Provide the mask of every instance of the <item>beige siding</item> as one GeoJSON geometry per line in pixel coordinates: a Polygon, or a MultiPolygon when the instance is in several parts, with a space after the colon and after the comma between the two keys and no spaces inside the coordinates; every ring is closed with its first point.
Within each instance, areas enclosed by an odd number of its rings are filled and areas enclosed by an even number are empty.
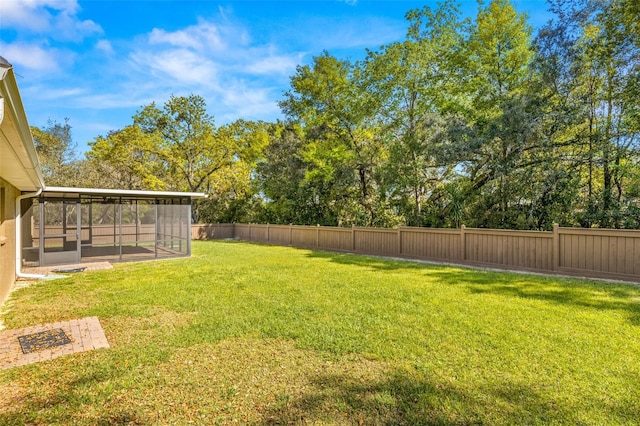
{"type": "Polygon", "coordinates": [[[15,282],[16,275],[15,266],[15,251],[16,247],[15,240],[15,200],[20,194],[17,189],[4,180],[0,179],[0,237],[3,237],[0,243],[0,305],[4,301],[15,282]]]}

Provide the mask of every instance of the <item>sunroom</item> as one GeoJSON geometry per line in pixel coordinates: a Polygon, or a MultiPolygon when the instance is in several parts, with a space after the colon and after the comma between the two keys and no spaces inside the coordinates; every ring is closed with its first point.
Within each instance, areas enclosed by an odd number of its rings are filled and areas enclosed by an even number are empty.
{"type": "Polygon", "coordinates": [[[23,267],[32,267],[105,261],[117,262],[191,256],[191,208],[193,199],[204,198],[203,193],[48,187],[36,196],[24,198],[21,203],[20,241],[23,267]]]}

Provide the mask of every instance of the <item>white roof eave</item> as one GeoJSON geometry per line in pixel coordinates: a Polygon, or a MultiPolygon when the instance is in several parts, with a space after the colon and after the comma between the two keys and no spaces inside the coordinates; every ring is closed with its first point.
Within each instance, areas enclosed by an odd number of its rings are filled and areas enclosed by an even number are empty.
{"type": "Polygon", "coordinates": [[[207,194],[196,192],[159,191],[135,190],[104,189],[98,188],[83,188],[61,187],[46,187],[43,192],[45,196],[54,194],[81,195],[112,196],[110,197],[133,197],[156,198],[189,198],[196,199],[207,198],[207,194]]]}
{"type": "Polygon", "coordinates": [[[21,191],[28,191],[41,189],[45,187],[44,180],[29,125],[15,78],[12,66],[0,57],[0,95],[4,100],[4,116],[0,126],[0,154],[2,158],[0,176],[21,191]]]}

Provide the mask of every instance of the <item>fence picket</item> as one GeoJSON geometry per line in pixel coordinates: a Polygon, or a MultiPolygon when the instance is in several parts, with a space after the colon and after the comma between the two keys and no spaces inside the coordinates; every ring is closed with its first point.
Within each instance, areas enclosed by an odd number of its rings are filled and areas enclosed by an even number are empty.
{"type": "Polygon", "coordinates": [[[625,230],[562,228],[555,224],[552,231],[524,231],[468,228],[462,225],[460,229],[447,229],[400,227],[396,229],[372,228],[347,228],[315,226],[240,224],[192,224],[191,239],[223,239],[232,238],[325,250],[429,260],[521,270],[578,275],[586,277],[619,279],[640,282],[640,230],[625,230]]]}

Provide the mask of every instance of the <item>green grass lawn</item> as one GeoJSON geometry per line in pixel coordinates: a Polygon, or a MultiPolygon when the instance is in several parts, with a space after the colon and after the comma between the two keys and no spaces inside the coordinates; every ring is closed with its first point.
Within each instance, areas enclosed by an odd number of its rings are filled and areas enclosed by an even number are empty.
{"type": "Polygon", "coordinates": [[[14,292],[2,316],[8,329],[95,315],[99,317],[112,348],[78,354],[0,372],[0,424],[225,424],[229,423],[268,424],[632,424],[640,422],[640,286],[483,271],[244,243],[193,242],[193,258],[116,265],[112,270],[83,273],[64,280],[41,282],[14,292]]]}

